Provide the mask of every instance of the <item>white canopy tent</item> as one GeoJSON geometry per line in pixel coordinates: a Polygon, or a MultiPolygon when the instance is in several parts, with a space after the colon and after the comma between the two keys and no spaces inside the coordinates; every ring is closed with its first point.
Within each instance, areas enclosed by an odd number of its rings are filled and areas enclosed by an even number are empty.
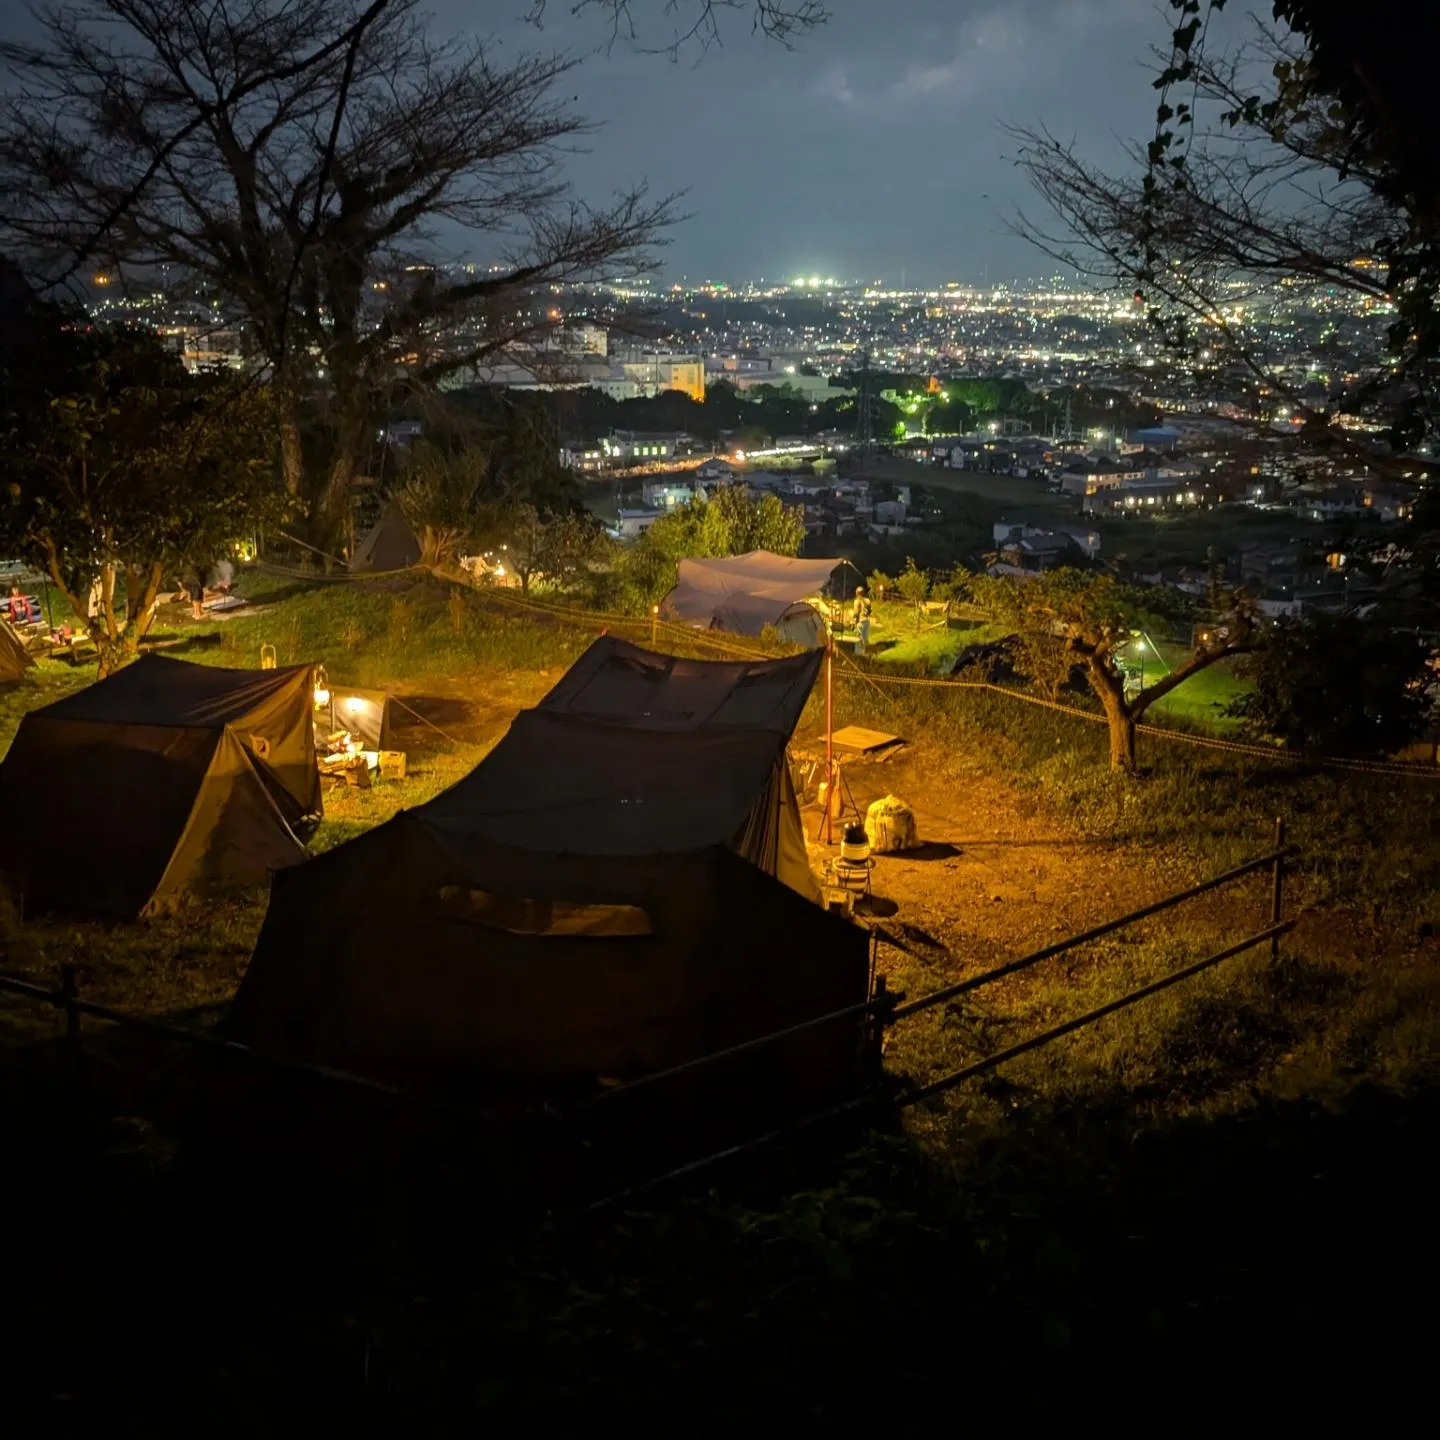
{"type": "Polygon", "coordinates": [[[825,621],[806,600],[820,591],[843,562],[839,558],[801,559],[759,550],[732,557],[685,558],[679,561],[677,583],[661,603],[661,615],[679,623],[755,636],[768,625],[792,643],[814,649],[824,644],[825,621]]]}

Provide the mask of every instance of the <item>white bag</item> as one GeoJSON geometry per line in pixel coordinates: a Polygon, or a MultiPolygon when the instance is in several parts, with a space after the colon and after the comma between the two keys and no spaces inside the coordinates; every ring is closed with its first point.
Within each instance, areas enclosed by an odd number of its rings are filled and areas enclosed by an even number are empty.
{"type": "Polygon", "coordinates": [[[877,854],[897,852],[916,847],[919,843],[917,826],[914,813],[906,803],[891,794],[869,805],[866,816],[865,827],[872,852],[877,854]]]}

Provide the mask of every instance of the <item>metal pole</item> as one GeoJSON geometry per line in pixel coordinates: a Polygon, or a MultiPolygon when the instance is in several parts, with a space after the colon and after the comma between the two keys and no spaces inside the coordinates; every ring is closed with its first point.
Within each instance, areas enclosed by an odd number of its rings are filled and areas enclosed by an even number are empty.
{"type": "Polygon", "coordinates": [[[651,613],[651,641],[652,649],[657,648],[657,639],[659,608],[659,605],[653,605],[651,613]]]}
{"type": "MultiPolygon", "coordinates": [[[[1284,846],[1286,829],[1283,817],[1277,817],[1274,831],[1276,856],[1273,864],[1270,921],[1272,927],[1279,925],[1282,917],[1283,903],[1283,870],[1284,858],[1281,852],[1284,846]]],[[[1276,933],[1271,941],[1271,957],[1272,963],[1279,960],[1280,934],[1276,933]]]]}
{"type": "Polygon", "coordinates": [[[833,843],[832,816],[834,805],[835,778],[833,754],[833,671],[834,641],[833,632],[827,626],[825,709],[826,739],[826,787],[823,823],[824,840],[827,845],[833,843]]]}

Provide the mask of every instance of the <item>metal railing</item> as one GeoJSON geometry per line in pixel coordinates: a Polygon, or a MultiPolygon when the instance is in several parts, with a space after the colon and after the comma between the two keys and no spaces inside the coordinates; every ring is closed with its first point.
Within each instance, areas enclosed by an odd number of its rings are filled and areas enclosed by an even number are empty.
{"type": "MultiPolygon", "coordinates": [[[[1278,959],[1280,939],[1295,928],[1296,920],[1283,918],[1285,863],[1299,853],[1287,843],[1284,819],[1276,820],[1271,850],[1179,892],[985,972],[940,988],[909,1002],[888,992],[882,975],[870,999],[616,1087],[604,1097],[617,1096],[692,1071],[719,1060],[772,1044],[800,1032],[851,1018],[866,1018],[876,1043],[888,1028],[944,1003],[1258,873],[1270,872],[1268,923],[1263,928],[1109,1002],[885,1101],[898,1110],[926,1101],[1020,1057],[1174,987],[1226,961],[1268,943],[1272,962],[1278,959]]],[[[585,1206],[584,1214],[621,1203],[745,1153],[794,1136],[823,1123],[856,1115],[881,1103],[878,1095],[865,1093],[656,1175],[585,1206]]]]}
{"type": "MultiPolygon", "coordinates": [[[[910,1018],[1257,873],[1270,872],[1268,923],[1257,931],[1114,1000],[887,1100],[900,1109],[922,1102],[1188,980],[1229,959],[1269,943],[1272,961],[1278,958],[1280,940],[1297,922],[1283,917],[1285,862],[1299,853],[1286,843],[1284,820],[1277,820],[1271,849],[1253,859],[1133,911],[974,976],[949,984],[910,1001],[889,991],[881,975],[868,999],[737,1043],[594,1094],[571,1112],[574,1117],[663,1083],[823,1027],[852,1021],[863,1028],[865,1049],[877,1063],[886,1030],[910,1018]]],[[[66,1036],[79,1049],[83,1016],[252,1060],[267,1068],[305,1075],[441,1111],[448,1109],[410,1091],[360,1074],[311,1063],[276,1059],[241,1042],[114,1009],[80,997],[76,966],[61,966],[60,985],[55,989],[0,974],[0,991],[63,1011],[66,1036]]],[[[873,1108],[881,1098],[872,1090],[656,1175],[585,1207],[587,1211],[618,1203],[825,1122],[873,1108]]]]}

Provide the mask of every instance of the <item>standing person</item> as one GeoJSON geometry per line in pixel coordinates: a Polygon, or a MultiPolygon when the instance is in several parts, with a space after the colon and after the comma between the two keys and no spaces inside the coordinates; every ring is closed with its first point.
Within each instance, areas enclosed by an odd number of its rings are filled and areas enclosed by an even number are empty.
{"type": "Polygon", "coordinates": [[[189,586],[192,603],[192,617],[198,620],[203,618],[203,606],[205,586],[206,570],[205,565],[197,565],[194,571],[194,576],[189,586]]]}
{"type": "Polygon", "coordinates": [[[856,588],[853,611],[857,635],[854,652],[857,657],[865,657],[869,637],[871,618],[871,602],[864,587],[860,586],[856,588]]]}

